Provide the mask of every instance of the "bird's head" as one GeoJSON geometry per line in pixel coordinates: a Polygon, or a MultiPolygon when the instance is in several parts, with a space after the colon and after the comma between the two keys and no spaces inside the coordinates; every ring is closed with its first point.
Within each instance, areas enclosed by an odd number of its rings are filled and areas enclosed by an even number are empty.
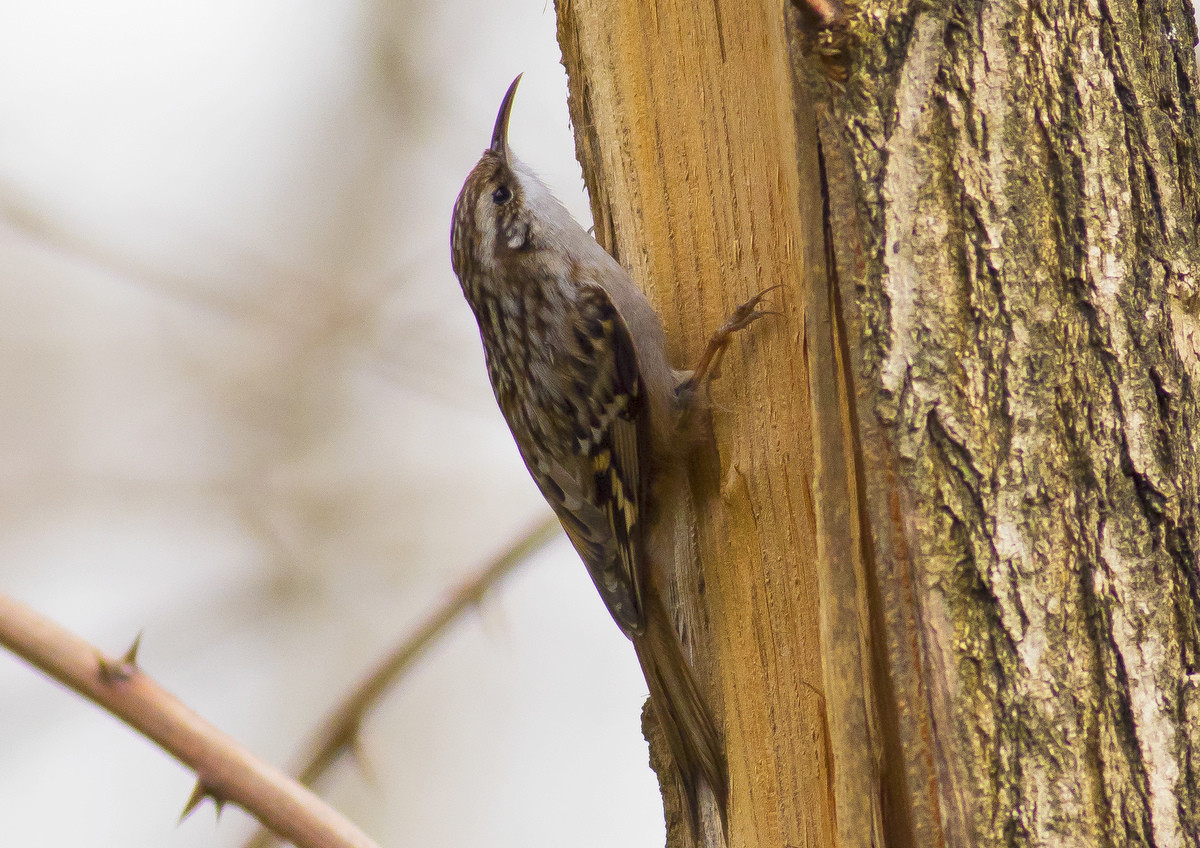
{"type": "Polygon", "coordinates": [[[452,264],[464,287],[481,284],[478,280],[499,280],[505,265],[518,254],[550,245],[564,226],[578,226],[535,174],[512,155],[508,143],[508,126],[517,87],[521,79],[519,75],[509,87],[500,106],[490,144],[466,180],[455,204],[451,232],[452,264]]]}

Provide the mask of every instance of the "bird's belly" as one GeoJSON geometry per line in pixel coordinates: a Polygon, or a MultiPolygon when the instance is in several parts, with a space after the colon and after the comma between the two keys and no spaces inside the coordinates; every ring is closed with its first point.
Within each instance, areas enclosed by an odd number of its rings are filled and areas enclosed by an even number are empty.
{"type": "Polygon", "coordinates": [[[545,356],[548,351],[542,351],[543,356],[533,357],[500,379],[498,375],[492,375],[492,383],[500,408],[519,443],[524,438],[530,438],[545,447],[572,445],[575,439],[577,426],[575,410],[570,398],[573,383],[572,374],[556,366],[557,357],[545,356]]]}

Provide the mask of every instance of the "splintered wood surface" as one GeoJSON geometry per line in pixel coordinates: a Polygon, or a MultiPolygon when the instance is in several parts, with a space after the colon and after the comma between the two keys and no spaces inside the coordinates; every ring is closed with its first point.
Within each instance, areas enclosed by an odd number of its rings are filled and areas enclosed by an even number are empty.
{"type": "MultiPolygon", "coordinates": [[[[820,638],[808,366],[805,343],[805,299],[823,265],[820,194],[812,123],[796,116],[783,8],[778,3],[558,0],[557,11],[578,150],[592,201],[597,237],[642,285],[663,318],[676,367],[691,367],[710,335],[739,303],[774,285],[770,307],[779,311],[735,338],[711,394],[714,441],[710,464],[696,473],[698,506],[694,536],[700,564],[682,563],[678,573],[687,637],[724,729],[732,789],[730,833],[732,846],[833,846],[834,820],[820,638]]],[[[668,786],[669,845],[678,841],[668,786]]]]}

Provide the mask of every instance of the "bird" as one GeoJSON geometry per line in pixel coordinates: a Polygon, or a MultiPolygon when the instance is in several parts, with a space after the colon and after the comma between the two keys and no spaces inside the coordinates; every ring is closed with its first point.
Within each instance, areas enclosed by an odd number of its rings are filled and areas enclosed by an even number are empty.
{"type": "Polygon", "coordinates": [[[680,781],[691,834],[699,834],[701,784],[709,787],[727,833],[729,785],[724,749],[717,725],[694,675],[662,594],[674,559],[674,512],[682,507],[688,445],[699,391],[713,372],[731,336],[763,316],[763,292],[739,306],[713,336],[695,370],[677,371],[669,363],[662,321],[627,271],[576,221],[542,181],[510,151],[507,132],[520,74],[502,99],[490,143],[466,179],[454,207],[451,230],[452,267],[478,323],[490,384],[528,470],[583,562],[612,618],[633,644],[680,781]]]}

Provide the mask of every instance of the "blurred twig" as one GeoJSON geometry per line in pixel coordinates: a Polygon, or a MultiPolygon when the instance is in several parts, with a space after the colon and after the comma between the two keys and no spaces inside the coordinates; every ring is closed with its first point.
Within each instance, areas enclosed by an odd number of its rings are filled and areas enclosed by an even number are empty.
{"type": "MultiPolygon", "coordinates": [[[[359,684],[329,714],[313,735],[308,754],[301,756],[302,765],[293,772],[304,786],[311,786],[342,754],[353,750],[365,715],[421,653],[441,635],[466,610],[478,604],[491,587],[558,534],[560,525],[556,518],[549,516],[526,532],[454,592],[443,605],[437,608],[412,632],[376,663],[359,684]]],[[[274,843],[273,833],[261,828],[245,843],[244,848],[266,848],[274,843]]]]}
{"type": "Polygon", "coordinates": [[[197,774],[197,787],[185,810],[185,815],[207,796],[219,805],[231,801],[246,810],[265,826],[300,848],[378,848],[373,841],[326,803],[268,763],[253,756],[221,731],[208,724],[143,672],[136,664],[137,641],[121,659],[107,656],[86,641],[15,600],[0,594],[0,644],[53,678],[102,707],[161,747],[197,774]]]}

